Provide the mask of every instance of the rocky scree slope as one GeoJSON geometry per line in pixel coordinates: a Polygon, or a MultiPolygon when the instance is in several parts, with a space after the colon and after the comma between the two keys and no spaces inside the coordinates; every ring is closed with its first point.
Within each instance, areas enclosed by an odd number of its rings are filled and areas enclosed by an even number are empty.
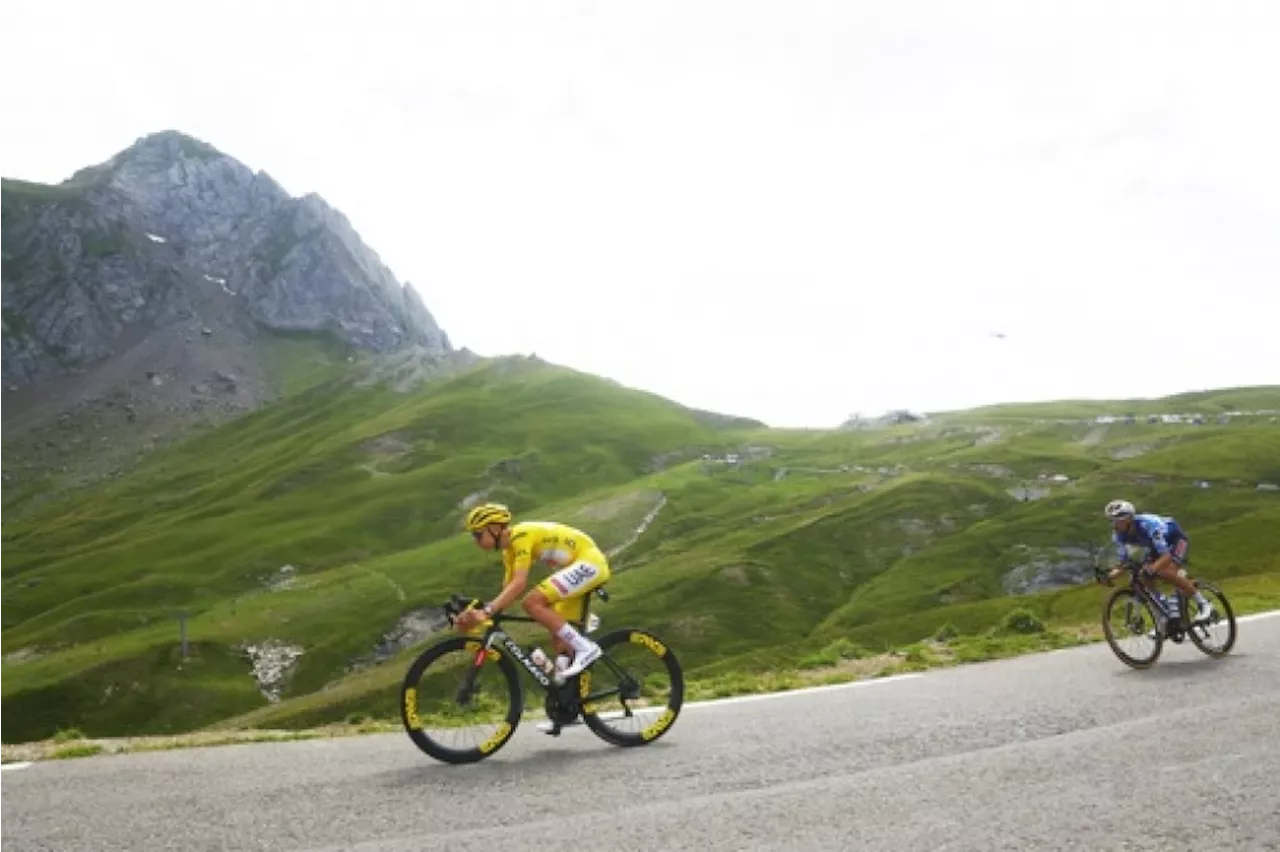
{"type": "Polygon", "coordinates": [[[280,397],[297,373],[360,356],[411,351],[430,360],[457,354],[414,290],[400,283],[342,215],[314,194],[293,198],[270,177],[200,141],[169,131],[146,136],[104,163],[81,170],[60,185],[45,185],[6,179],[3,183],[3,361],[6,488],[51,472],[96,477],[197,424],[211,425],[280,397]]]}

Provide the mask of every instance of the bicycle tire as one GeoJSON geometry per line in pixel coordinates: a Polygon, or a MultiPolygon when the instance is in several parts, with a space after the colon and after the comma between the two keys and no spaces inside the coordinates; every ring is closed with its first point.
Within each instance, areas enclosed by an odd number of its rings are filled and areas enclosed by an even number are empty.
{"type": "Polygon", "coordinates": [[[656,741],[670,731],[679,715],[683,704],[684,688],[683,671],[678,659],[667,644],[650,631],[638,628],[619,628],[596,640],[604,653],[588,670],[578,675],[580,699],[588,696],[592,670],[607,668],[604,658],[610,648],[622,644],[636,644],[648,648],[664,664],[671,679],[667,710],[653,723],[638,733],[623,733],[612,728],[598,713],[582,710],[583,721],[594,734],[606,742],[621,747],[634,747],[646,745],[656,741]]]}
{"type": "Polygon", "coordinates": [[[1210,595],[1217,599],[1215,603],[1221,607],[1221,611],[1225,616],[1230,631],[1229,638],[1224,647],[1219,650],[1212,650],[1206,647],[1200,636],[1196,632],[1197,625],[1191,625],[1187,632],[1195,646],[1203,653],[1214,658],[1220,658],[1228,654],[1234,646],[1238,633],[1237,625],[1233,610],[1225,594],[1211,582],[1194,581],[1197,589],[1210,595]]]}
{"type": "Polygon", "coordinates": [[[1130,588],[1117,588],[1107,599],[1103,607],[1103,615],[1102,619],[1105,637],[1113,653],[1125,664],[1136,669],[1147,669],[1158,660],[1163,649],[1164,637],[1158,627],[1160,618],[1149,602],[1130,588]],[[1132,657],[1122,651],[1118,645],[1112,630],[1110,618],[1115,605],[1123,599],[1129,599],[1146,611],[1151,618],[1151,622],[1156,627],[1154,652],[1145,660],[1132,657]]]}
{"type": "Polygon", "coordinates": [[[400,710],[402,723],[410,739],[421,751],[438,760],[452,764],[474,763],[493,755],[509,741],[519,723],[523,709],[523,698],[517,670],[513,662],[504,654],[494,651],[487,652],[504,675],[509,691],[507,715],[495,734],[473,749],[453,749],[440,744],[425,733],[416,711],[416,688],[423,674],[431,664],[445,654],[457,651],[473,653],[479,650],[480,644],[476,638],[459,636],[444,640],[424,650],[409,667],[402,682],[400,693],[400,710]]]}

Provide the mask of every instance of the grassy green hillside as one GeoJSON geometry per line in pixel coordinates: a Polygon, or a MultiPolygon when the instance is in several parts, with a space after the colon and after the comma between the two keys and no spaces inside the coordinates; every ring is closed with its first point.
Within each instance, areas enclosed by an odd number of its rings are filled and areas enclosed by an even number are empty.
{"type": "Polygon", "coordinates": [[[989,423],[1004,420],[1037,419],[1074,419],[1104,415],[1122,417],[1128,415],[1144,417],[1151,414],[1214,415],[1230,412],[1247,411],[1276,413],[1278,401],[1274,385],[1187,392],[1166,397],[1125,400],[1075,400],[993,405],[946,413],[951,420],[989,423]]]}
{"type": "Polygon", "coordinates": [[[977,637],[1022,607],[1053,623],[1084,623],[1096,617],[1096,588],[1057,588],[1017,596],[1045,563],[1073,562],[1077,574],[1107,537],[1099,507],[1118,494],[1177,517],[1192,531],[1194,565],[1214,578],[1277,594],[1280,493],[1256,490],[1258,481],[1280,481],[1280,427],[1264,414],[1201,425],[1088,423],[1101,412],[1280,408],[1280,388],[1251,388],[1159,403],[1017,406],[942,415],[924,423],[857,431],[778,430],[693,410],[607,381],[531,360],[494,360],[409,393],[337,379],[323,381],[279,404],[155,455],[131,475],[24,516],[3,529],[3,724],[6,743],[36,738],[73,726],[93,735],[172,732],[212,725],[304,725],[360,714],[394,717],[396,683],[423,642],[373,653],[403,617],[427,610],[452,592],[494,595],[502,572],[459,531],[464,501],[482,496],[506,501],[523,517],[554,518],[581,525],[616,554],[612,602],[596,607],[606,626],[642,622],[668,638],[695,679],[800,663],[835,642],[880,650],[917,642],[944,627],[977,637]],[[300,653],[279,685],[280,701],[263,697],[244,648],[274,642],[300,653]],[[184,660],[178,638],[182,614],[190,645],[184,660]]]}

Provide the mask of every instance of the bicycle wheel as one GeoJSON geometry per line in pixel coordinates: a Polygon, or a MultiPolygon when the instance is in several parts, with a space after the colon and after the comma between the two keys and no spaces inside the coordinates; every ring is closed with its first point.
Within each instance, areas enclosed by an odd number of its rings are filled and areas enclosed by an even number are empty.
{"type": "MultiPolygon", "coordinates": [[[[1225,656],[1233,648],[1237,633],[1236,622],[1233,611],[1224,593],[1211,583],[1195,581],[1198,590],[1203,593],[1213,606],[1214,613],[1206,624],[1192,624],[1187,632],[1198,649],[1207,655],[1215,658],[1225,656]],[[1220,642],[1211,641],[1211,637],[1225,624],[1225,635],[1220,642]]],[[[1189,608],[1195,601],[1188,600],[1185,605],[1189,608]]]]}
{"type": "Polygon", "coordinates": [[[1104,634],[1114,654],[1125,664],[1137,669],[1144,669],[1152,665],[1161,654],[1164,638],[1158,627],[1159,619],[1149,603],[1129,588],[1119,588],[1114,591],[1104,604],[1103,617],[1104,634]],[[1121,642],[1134,644],[1135,649],[1144,647],[1144,642],[1151,645],[1150,651],[1144,655],[1139,653],[1129,653],[1121,646],[1121,642]]]}
{"type": "Polygon", "coordinates": [[[521,717],[522,699],[517,670],[511,660],[495,650],[485,651],[477,639],[458,636],[427,648],[409,667],[401,687],[401,717],[407,734],[417,747],[431,757],[452,764],[472,763],[492,755],[510,739],[521,717]],[[472,735],[474,743],[464,747],[445,744],[456,736],[472,735]],[[488,733],[479,735],[477,729],[491,725],[488,733]],[[505,696],[496,694],[504,688],[505,696]]]}
{"type": "Polygon", "coordinates": [[[677,658],[667,645],[651,632],[640,629],[619,629],[598,638],[603,654],[588,670],[579,675],[579,695],[584,723],[599,737],[609,743],[625,747],[641,746],[655,741],[671,729],[682,707],[684,688],[683,673],[677,658]],[[650,720],[643,724],[636,723],[637,711],[643,712],[650,720]],[[607,711],[606,705],[616,701],[620,709],[607,711]]]}

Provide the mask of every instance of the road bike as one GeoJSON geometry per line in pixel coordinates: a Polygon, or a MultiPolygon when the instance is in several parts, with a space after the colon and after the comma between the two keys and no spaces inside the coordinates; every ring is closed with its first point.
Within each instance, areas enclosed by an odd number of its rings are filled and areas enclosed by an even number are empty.
{"type": "MultiPolygon", "coordinates": [[[[1209,598],[1214,610],[1210,618],[1204,623],[1192,621],[1186,597],[1174,587],[1173,598],[1177,606],[1176,612],[1171,612],[1140,577],[1143,565],[1130,558],[1122,564],[1129,574],[1129,582],[1112,592],[1103,604],[1102,619],[1106,639],[1113,652],[1125,664],[1137,669],[1145,669],[1154,664],[1160,656],[1166,639],[1179,643],[1189,637],[1197,648],[1208,656],[1217,658],[1225,656],[1234,646],[1237,634],[1236,620],[1230,604],[1224,593],[1212,583],[1187,576],[1199,591],[1209,598]],[[1129,640],[1144,640],[1151,643],[1151,651],[1145,655],[1129,653],[1120,644],[1129,640]],[[1211,629],[1226,625],[1226,638],[1220,643],[1211,641],[1211,629]],[[1162,615],[1165,621],[1164,630],[1159,629],[1162,615]]],[[[1105,570],[1095,566],[1095,572],[1100,582],[1112,585],[1105,570]]]]}
{"type": "MultiPolygon", "coordinates": [[[[409,738],[427,755],[450,764],[473,763],[492,756],[508,742],[524,717],[525,705],[519,674],[522,669],[532,683],[546,695],[542,706],[551,724],[547,733],[558,736],[564,726],[581,722],[603,741],[622,747],[642,746],[656,741],[671,729],[683,705],[684,681],[681,665],[669,646],[653,632],[639,628],[618,628],[596,638],[603,654],[585,670],[559,683],[555,669],[548,670],[534,661],[531,647],[525,649],[502,625],[509,622],[538,623],[531,617],[496,613],[467,634],[446,638],[425,649],[408,668],[400,690],[401,718],[409,738]],[[463,747],[445,743],[453,735],[475,734],[475,729],[487,724],[493,729],[473,744],[463,747]],[[633,721],[636,709],[654,713],[653,721],[632,731],[619,730],[613,723],[633,721]],[[655,674],[639,674],[644,666],[622,663],[632,651],[639,653],[641,662],[657,663],[655,674]],[[602,712],[604,701],[616,695],[622,711],[602,712]],[[611,688],[595,688],[599,682],[615,681],[611,688]],[[439,698],[429,698],[431,688],[438,688],[439,698]],[[479,718],[463,719],[469,713],[479,718]]],[[[460,613],[481,605],[479,600],[454,594],[441,606],[451,627],[460,613]]],[[[584,635],[588,632],[590,596],[586,597],[580,619],[570,622],[584,635]]],[[[593,593],[607,603],[609,596],[602,586],[593,593]]]]}

